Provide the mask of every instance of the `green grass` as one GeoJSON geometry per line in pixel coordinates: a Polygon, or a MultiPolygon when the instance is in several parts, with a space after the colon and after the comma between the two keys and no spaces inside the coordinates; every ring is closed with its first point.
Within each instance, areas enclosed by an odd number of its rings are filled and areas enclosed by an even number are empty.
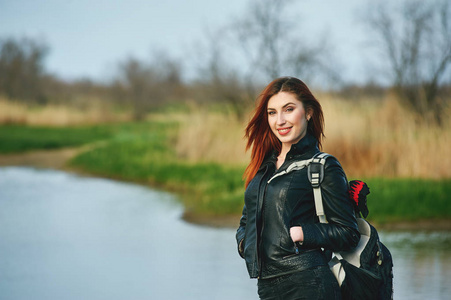
{"type": "Polygon", "coordinates": [[[368,183],[370,190],[370,194],[367,199],[367,203],[370,210],[369,219],[382,223],[388,223],[394,221],[411,221],[427,219],[447,219],[451,218],[451,179],[435,180],[398,178],[392,179],[372,178],[364,180],[368,183]]]}
{"type": "MultiPolygon", "coordinates": [[[[26,151],[34,149],[51,149],[60,147],[75,146],[102,140],[104,141],[74,158],[69,165],[96,175],[149,184],[179,194],[187,210],[191,213],[205,215],[218,215],[239,214],[242,208],[244,188],[241,178],[245,166],[229,166],[212,163],[191,163],[178,158],[174,148],[178,125],[173,122],[142,122],[83,127],[53,128],[18,126],[0,126],[0,152],[5,153],[26,151]]],[[[421,219],[451,219],[451,179],[433,180],[409,179],[369,178],[365,179],[372,193],[368,196],[369,219],[379,223],[386,223],[402,221],[413,221],[421,219]]]]}
{"type": "Polygon", "coordinates": [[[42,150],[49,149],[56,149],[64,147],[69,147],[78,146],[110,137],[112,134],[107,126],[91,126],[62,128],[58,127],[34,127],[18,125],[2,125],[0,128],[0,153],[19,153],[38,149],[42,150]]]}

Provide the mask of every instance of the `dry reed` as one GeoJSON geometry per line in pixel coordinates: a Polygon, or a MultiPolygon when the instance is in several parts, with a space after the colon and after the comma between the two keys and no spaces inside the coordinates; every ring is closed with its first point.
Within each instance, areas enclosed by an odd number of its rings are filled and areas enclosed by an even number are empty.
{"type": "Polygon", "coordinates": [[[327,137],[324,150],[337,156],[349,174],[355,176],[413,177],[422,178],[451,178],[451,161],[448,157],[451,152],[451,136],[449,119],[445,118],[447,123],[441,127],[421,120],[415,115],[402,107],[394,97],[389,95],[382,101],[363,100],[358,103],[351,103],[343,100],[327,97],[322,101],[325,112],[327,137]]]}
{"type": "Polygon", "coordinates": [[[131,114],[127,112],[115,112],[100,103],[93,102],[89,106],[82,108],[71,107],[66,105],[55,105],[37,106],[31,107],[27,105],[2,98],[0,98],[0,124],[22,124],[40,126],[58,126],[79,125],[96,124],[117,121],[125,121],[131,119],[131,114]]]}
{"type": "MultiPolygon", "coordinates": [[[[371,99],[364,99],[357,102],[353,102],[337,98],[327,94],[318,94],[324,110],[326,125],[325,131],[326,137],[323,150],[336,156],[341,162],[349,177],[403,177],[426,178],[451,178],[451,123],[449,119],[450,111],[445,112],[445,124],[441,127],[419,120],[416,116],[400,106],[394,97],[389,95],[384,99],[377,100],[371,99]]],[[[249,155],[244,153],[245,142],[243,138],[245,123],[238,120],[231,115],[196,110],[189,113],[181,121],[181,126],[176,145],[177,154],[182,158],[194,161],[206,161],[230,164],[247,164],[249,155]]]]}
{"type": "Polygon", "coordinates": [[[216,162],[230,164],[245,164],[249,159],[248,155],[244,152],[245,146],[245,142],[243,138],[243,130],[245,123],[238,121],[234,115],[221,113],[210,113],[202,109],[185,115],[184,119],[179,119],[181,123],[176,145],[176,149],[177,153],[180,158],[195,162],[201,161],[206,162],[216,162]]]}

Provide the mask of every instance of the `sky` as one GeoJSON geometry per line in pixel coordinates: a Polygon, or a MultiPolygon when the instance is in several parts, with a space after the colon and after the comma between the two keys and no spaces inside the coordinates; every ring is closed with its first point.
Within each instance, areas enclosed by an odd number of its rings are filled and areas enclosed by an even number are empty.
{"type": "MultiPolygon", "coordinates": [[[[0,0],[0,38],[11,37],[27,37],[42,40],[51,48],[45,62],[47,70],[60,77],[69,80],[83,78],[102,80],[110,76],[118,62],[132,56],[145,59],[155,50],[162,50],[173,56],[184,58],[193,54],[189,51],[204,38],[207,30],[221,27],[245,13],[248,1],[239,0],[69,0],[0,0]]],[[[366,1],[356,0],[322,0],[295,0],[289,10],[299,15],[302,31],[312,40],[326,33],[334,47],[334,55],[341,66],[343,80],[359,82],[370,77],[365,62],[368,58],[368,43],[360,15],[366,1]]]]}

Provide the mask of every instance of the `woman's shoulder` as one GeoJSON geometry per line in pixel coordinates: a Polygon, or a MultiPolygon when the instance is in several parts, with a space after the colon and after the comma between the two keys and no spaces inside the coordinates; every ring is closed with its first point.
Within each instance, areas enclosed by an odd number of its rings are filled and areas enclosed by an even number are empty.
{"type": "Polygon", "coordinates": [[[314,157],[318,157],[318,155],[324,155],[325,161],[324,165],[325,169],[325,170],[338,168],[339,169],[343,169],[338,159],[333,155],[328,153],[320,152],[314,157]]]}
{"type": "Polygon", "coordinates": [[[347,177],[345,172],[343,168],[338,159],[334,156],[331,155],[326,158],[326,161],[324,167],[324,181],[328,182],[345,181],[347,182],[347,177]]]}

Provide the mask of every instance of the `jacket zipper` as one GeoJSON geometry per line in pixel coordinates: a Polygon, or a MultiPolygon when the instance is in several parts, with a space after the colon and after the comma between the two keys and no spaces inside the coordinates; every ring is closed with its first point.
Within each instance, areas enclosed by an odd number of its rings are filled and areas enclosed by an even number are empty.
{"type": "Polygon", "coordinates": [[[265,226],[264,217],[263,212],[264,214],[264,204],[265,196],[267,188],[267,183],[263,194],[262,202],[263,200],[261,213],[262,215],[262,227],[260,233],[260,240],[258,250],[258,262],[259,274],[258,278],[260,278],[262,270],[262,266],[261,251],[261,247],[262,239],[261,239],[263,231],[265,226]]]}
{"type": "MultiPolygon", "coordinates": [[[[262,240],[261,238],[265,223],[264,222],[264,214],[263,216],[264,210],[264,205],[265,197],[267,189],[268,184],[266,181],[265,186],[265,188],[261,199],[262,203],[260,214],[261,214],[261,221],[262,227],[260,231],[259,242],[257,250],[257,254],[258,272],[258,277],[256,278],[260,278],[261,276],[262,269],[261,250],[261,246],[262,240]]],[[[269,168],[269,166],[265,171],[262,178],[264,179],[265,178],[269,168]]]]}

